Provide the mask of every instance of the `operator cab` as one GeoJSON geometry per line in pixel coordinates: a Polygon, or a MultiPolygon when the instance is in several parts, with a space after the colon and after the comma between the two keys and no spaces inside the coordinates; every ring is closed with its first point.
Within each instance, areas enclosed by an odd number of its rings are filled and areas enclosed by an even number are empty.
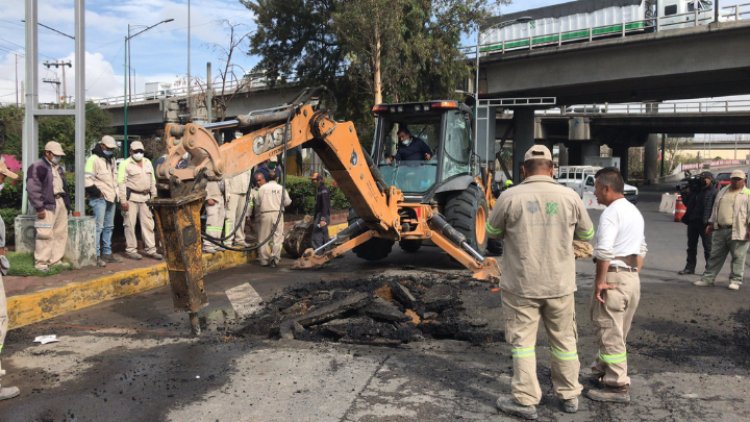
{"type": "Polygon", "coordinates": [[[378,104],[373,109],[377,119],[372,155],[386,184],[398,187],[404,194],[407,200],[419,200],[436,192],[444,182],[460,175],[473,175],[474,169],[472,162],[473,143],[471,133],[471,111],[467,106],[454,101],[431,101],[422,103],[378,104]]]}

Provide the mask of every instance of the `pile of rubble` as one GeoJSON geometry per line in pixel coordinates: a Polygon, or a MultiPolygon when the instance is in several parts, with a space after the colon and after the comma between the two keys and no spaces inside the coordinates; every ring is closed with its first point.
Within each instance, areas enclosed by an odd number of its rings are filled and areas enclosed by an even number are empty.
{"type": "Polygon", "coordinates": [[[321,282],[295,289],[285,291],[266,304],[265,309],[248,320],[240,334],[258,335],[310,341],[336,341],[346,343],[393,346],[415,341],[420,341],[427,337],[442,339],[446,338],[468,341],[476,344],[503,341],[503,331],[497,328],[499,318],[493,318],[492,324],[478,313],[476,302],[482,302],[489,308],[499,312],[500,298],[493,286],[461,277],[441,277],[438,281],[427,277],[397,277],[377,276],[364,280],[354,280],[321,282]]]}

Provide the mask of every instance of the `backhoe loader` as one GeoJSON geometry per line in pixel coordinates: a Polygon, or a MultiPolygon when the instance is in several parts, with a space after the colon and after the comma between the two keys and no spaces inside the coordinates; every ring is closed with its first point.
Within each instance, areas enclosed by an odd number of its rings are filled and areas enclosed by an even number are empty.
{"type": "Polygon", "coordinates": [[[429,240],[471,271],[476,279],[497,281],[500,276],[500,268],[495,259],[481,255],[487,240],[484,229],[491,195],[485,187],[491,176],[479,170],[473,151],[469,108],[454,101],[432,101],[420,103],[376,105],[373,110],[379,118],[373,148],[374,160],[363,150],[352,122],[334,121],[309,91],[285,106],[248,113],[231,121],[206,124],[167,124],[164,135],[167,154],[157,166],[158,197],[152,201],[158,229],[163,239],[175,307],[189,311],[193,331],[199,333],[197,311],[208,303],[203,284],[204,271],[201,260],[200,212],[207,181],[232,177],[290,149],[300,146],[313,149],[350,202],[352,209],[349,225],[328,243],[315,250],[309,249],[294,263],[296,268],[318,267],[352,248],[359,257],[372,260],[384,258],[390,252],[392,243],[398,242],[406,250],[416,250],[421,242],[429,240]],[[399,125],[409,125],[414,134],[432,146],[433,156],[425,162],[385,162],[391,134],[399,125]],[[250,132],[221,146],[210,131],[229,127],[250,128],[250,132]]]}

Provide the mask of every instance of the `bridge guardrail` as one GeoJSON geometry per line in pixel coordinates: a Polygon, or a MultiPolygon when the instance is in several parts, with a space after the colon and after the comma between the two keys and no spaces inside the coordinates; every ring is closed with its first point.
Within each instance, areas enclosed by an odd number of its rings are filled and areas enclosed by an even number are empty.
{"type": "MultiPolygon", "coordinates": [[[[618,23],[566,31],[559,31],[555,34],[531,35],[527,37],[504,40],[498,42],[480,43],[479,47],[480,55],[484,55],[522,49],[531,49],[553,45],[560,46],[567,43],[586,41],[590,42],[601,38],[622,37],[635,32],[645,32],[651,30],[661,30],[688,25],[696,26],[714,21],[713,13],[709,14],[696,9],[695,11],[672,15],[665,17],[656,17],[638,20],[626,21],[618,23]]],[[[719,21],[734,21],[750,19],[750,3],[744,3],[730,6],[720,7],[719,21]],[[727,10],[726,14],[721,12],[727,10]]],[[[466,47],[467,56],[475,56],[475,52],[468,51],[470,47],[466,47]]]]}
{"type": "Polygon", "coordinates": [[[666,114],[689,113],[720,113],[743,112],[750,112],[750,100],[705,100],[707,101],[684,102],[641,103],[599,104],[574,105],[567,107],[564,111],[560,108],[537,110],[537,114],[550,115],[561,115],[565,114],[580,115],[625,114],[666,114]]]}

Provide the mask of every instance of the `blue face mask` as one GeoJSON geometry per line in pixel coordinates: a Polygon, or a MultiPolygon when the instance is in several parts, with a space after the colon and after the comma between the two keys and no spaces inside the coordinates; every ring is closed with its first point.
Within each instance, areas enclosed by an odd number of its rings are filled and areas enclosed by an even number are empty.
{"type": "Polygon", "coordinates": [[[114,152],[111,150],[103,150],[103,154],[108,157],[110,157],[112,156],[114,152]]]}

